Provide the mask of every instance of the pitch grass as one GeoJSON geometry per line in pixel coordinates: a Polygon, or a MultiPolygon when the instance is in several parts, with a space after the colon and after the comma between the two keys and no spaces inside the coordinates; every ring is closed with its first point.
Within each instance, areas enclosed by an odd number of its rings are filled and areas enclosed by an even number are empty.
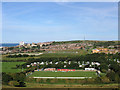
{"type": "MultiPolygon", "coordinates": [[[[16,69],[16,65],[20,65],[26,63],[24,62],[2,62],[2,72],[11,73],[21,72],[22,70],[22,69],[16,69]]],[[[23,71],[24,70],[26,69],[23,69],[23,71]]]]}
{"type": "Polygon", "coordinates": [[[95,77],[96,76],[96,72],[92,71],[81,71],[67,72],[58,72],[44,71],[36,71],[31,75],[29,76],[32,77],[95,77]]]}

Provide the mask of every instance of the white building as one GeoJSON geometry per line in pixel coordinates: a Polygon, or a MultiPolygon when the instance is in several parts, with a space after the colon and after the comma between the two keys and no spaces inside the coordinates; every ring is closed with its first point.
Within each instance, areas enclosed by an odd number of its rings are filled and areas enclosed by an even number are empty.
{"type": "Polygon", "coordinates": [[[45,62],[41,62],[40,65],[43,65],[44,63],[45,62]]]}
{"type": "Polygon", "coordinates": [[[25,43],[23,41],[18,44],[21,46],[23,46],[25,43]]]}
{"type": "Polygon", "coordinates": [[[49,63],[52,64],[52,61],[49,63]]]}
{"type": "Polygon", "coordinates": [[[58,62],[54,63],[57,64],[58,64],[58,62]]]}
{"type": "Polygon", "coordinates": [[[66,67],[66,65],[63,66],[66,67]]]}
{"type": "Polygon", "coordinates": [[[27,65],[27,67],[30,67],[30,65],[27,65]]]}
{"type": "Polygon", "coordinates": [[[79,65],[79,67],[82,67],[82,65],[79,65]]]}

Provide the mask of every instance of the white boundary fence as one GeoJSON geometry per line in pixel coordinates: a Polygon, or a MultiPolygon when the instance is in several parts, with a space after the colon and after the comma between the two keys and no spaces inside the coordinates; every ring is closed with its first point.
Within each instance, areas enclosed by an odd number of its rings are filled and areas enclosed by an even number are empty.
{"type": "Polygon", "coordinates": [[[82,79],[89,78],[93,78],[91,77],[34,77],[32,78],[37,78],[50,79],[82,79]]]}

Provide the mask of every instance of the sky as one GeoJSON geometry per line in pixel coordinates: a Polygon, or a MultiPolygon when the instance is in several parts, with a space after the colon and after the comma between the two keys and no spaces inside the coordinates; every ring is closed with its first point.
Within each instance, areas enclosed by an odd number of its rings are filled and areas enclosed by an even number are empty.
{"type": "Polygon", "coordinates": [[[57,41],[81,40],[83,40],[85,36],[85,40],[118,40],[118,3],[116,2],[88,2],[3,2],[2,7],[2,42],[5,43],[18,43],[22,41],[29,43],[35,42],[36,43],[40,42],[57,41]]]}

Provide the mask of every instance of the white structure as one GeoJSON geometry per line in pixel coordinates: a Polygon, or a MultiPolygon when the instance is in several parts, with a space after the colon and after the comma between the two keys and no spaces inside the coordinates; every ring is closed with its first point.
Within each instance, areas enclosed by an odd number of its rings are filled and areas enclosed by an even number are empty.
{"type": "Polygon", "coordinates": [[[69,61],[68,64],[71,64],[71,61],[69,61]]]}
{"type": "Polygon", "coordinates": [[[52,61],[49,63],[52,64],[52,61]]]}
{"type": "Polygon", "coordinates": [[[37,47],[38,46],[34,44],[30,45],[33,47],[37,47]]]}
{"type": "Polygon", "coordinates": [[[57,64],[58,64],[58,62],[54,63],[57,64]]]}
{"type": "Polygon", "coordinates": [[[63,66],[66,67],[66,65],[63,66]]]}
{"type": "Polygon", "coordinates": [[[27,67],[30,67],[30,65],[27,65],[27,67]]]}
{"type": "Polygon", "coordinates": [[[102,72],[98,71],[99,74],[102,72]]]}
{"type": "Polygon", "coordinates": [[[100,64],[101,63],[95,62],[95,63],[98,67],[100,64]]]}
{"type": "Polygon", "coordinates": [[[44,63],[45,62],[41,62],[40,65],[43,65],[44,63]]]}
{"type": "Polygon", "coordinates": [[[34,62],[35,65],[38,63],[34,62]]]}
{"type": "Polygon", "coordinates": [[[23,41],[18,44],[21,46],[23,46],[25,43],[23,41]]]}
{"type": "Polygon", "coordinates": [[[85,68],[85,70],[87,70],[92,71],[97,69],[94,68],[85,68]]]}
{"type": "Polygon", "coordinates": [[[40,62],[37,62],[37,64],[40,64],[40,62]]]}
{"type": "Polygon", "coordinates": [[[65,60],[64,63],[67,63],[65,60]]]}
{"type": "Polygon", "coordinates": [[[79,67],[82,67],[82,65],[79,65],[79,67]]]}

